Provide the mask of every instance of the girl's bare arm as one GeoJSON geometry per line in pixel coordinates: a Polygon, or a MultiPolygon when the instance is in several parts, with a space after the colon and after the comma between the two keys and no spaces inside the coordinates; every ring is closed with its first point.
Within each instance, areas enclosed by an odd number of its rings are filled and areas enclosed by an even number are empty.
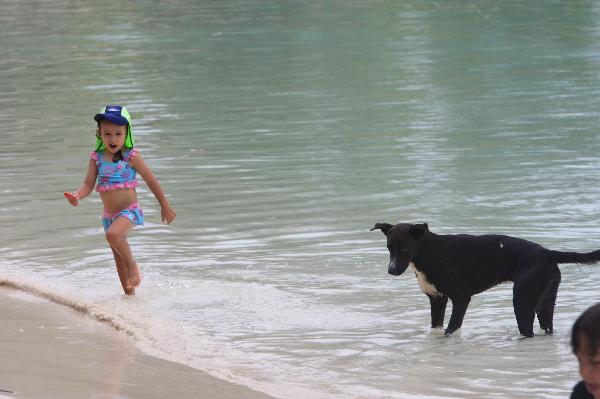
{"type": "Polygon", "coordinates": [[[87,197],[93,190],[95,186],[97,176],[97,172],[96,161],[93,159],[89,159],[88,170],[84,181],[74,194],[76,198],[67,198],[71,205],[76,206],[78,205],[78,200],[87,197]]]}
{"type": "Polygon", "coordinates": [[[139,152],[134,158],[129,161],[131,165],[140,175],[144,180],[158,201],[161,207],[161,212],[162,220],[168,224],[169,224],[175,219],[176,215],[175,211],[170,206],[167,198],[159,182],[145,162],[139,152]]]}

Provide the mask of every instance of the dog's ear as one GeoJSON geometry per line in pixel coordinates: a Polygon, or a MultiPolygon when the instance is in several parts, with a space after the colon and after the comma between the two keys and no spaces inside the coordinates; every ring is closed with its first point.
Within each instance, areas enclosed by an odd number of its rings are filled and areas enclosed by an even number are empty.
{"type": "Polygon", "coordinates": [[[377,230],[375,229],[380,229],[383,233],[383,234],[387,236],[389,231],[393,226],[391,224],[385,223],[376,223],[374,227],[370,229],[370,231],[377,230]]]}
{"type": "Polygon", "coordinates": [[[410,227],[408,231],[408,233],[413,239],[417,240],[421,238],[427,230],[428,231],[429,231],[427,222],[422,224],[415,224],[410,227]]]}

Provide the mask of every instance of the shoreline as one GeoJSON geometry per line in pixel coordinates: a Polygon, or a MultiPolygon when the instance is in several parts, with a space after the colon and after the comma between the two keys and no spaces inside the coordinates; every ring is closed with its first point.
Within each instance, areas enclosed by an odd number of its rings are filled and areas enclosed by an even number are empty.
{"type": "Polygon", "coordinates": [[[145,354],[135,346],[135,340],[124,332],[56,303],[13,288],[0,287],[2,322],[0,326],[0,351],[4,354],[0,367],[0,399],[13,398],[99,398],[106,399],[184,397],[221,398],[273,399],[273,397],[241,385],[222,380],[200,370],[145,354]]]}

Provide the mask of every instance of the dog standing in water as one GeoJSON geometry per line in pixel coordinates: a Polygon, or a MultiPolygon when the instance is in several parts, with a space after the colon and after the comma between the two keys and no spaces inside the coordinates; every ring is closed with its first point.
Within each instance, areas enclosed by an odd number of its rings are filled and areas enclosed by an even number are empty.
{"type": "Polygon", "coordinates": [[[513,282],[513,306],[520,334],[532,338],[534,321],[536,313],[541,327],[547,334],[552,334],[554,310],[561,274],[557,264],[568,263],[592,263],[600,261],[600,250],[586,253],[552,251],[530,241],[503,235],[438,235],[430,231],[427,224],[397,224],[377,223],[370,231],[380,229],[387,238],[387,247],[390,254],[388,272],[393,275],[400,275],[410,266],[414,268],[421,290],[430,298],[432,327],[442,327],[448,297],[452,302],[452,314],[444,334],[449,335],[461,327],[463,319],[472,296],[504,282],[513,282]]]}

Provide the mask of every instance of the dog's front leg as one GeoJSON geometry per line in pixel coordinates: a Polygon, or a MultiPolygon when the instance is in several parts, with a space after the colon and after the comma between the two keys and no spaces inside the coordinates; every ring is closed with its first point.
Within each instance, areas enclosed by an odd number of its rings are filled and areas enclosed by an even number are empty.
{"type": "Polygon", "coordinates": [[[448,299],[448,297],[440,294],[436,295],[427,294],[428,298],[429,296],[431,311],[431,328],[442,328],[444,323],[445,311],[448,299]]]}
{"type": "Polygon", "coordinates": [[[450,320],[448,325],[445,331],[445,335],[449,335],[461,327],[464,316],[471,299],[471,296],[461,296],[463,297],[452,299],[452,311],[450,320]]]}

